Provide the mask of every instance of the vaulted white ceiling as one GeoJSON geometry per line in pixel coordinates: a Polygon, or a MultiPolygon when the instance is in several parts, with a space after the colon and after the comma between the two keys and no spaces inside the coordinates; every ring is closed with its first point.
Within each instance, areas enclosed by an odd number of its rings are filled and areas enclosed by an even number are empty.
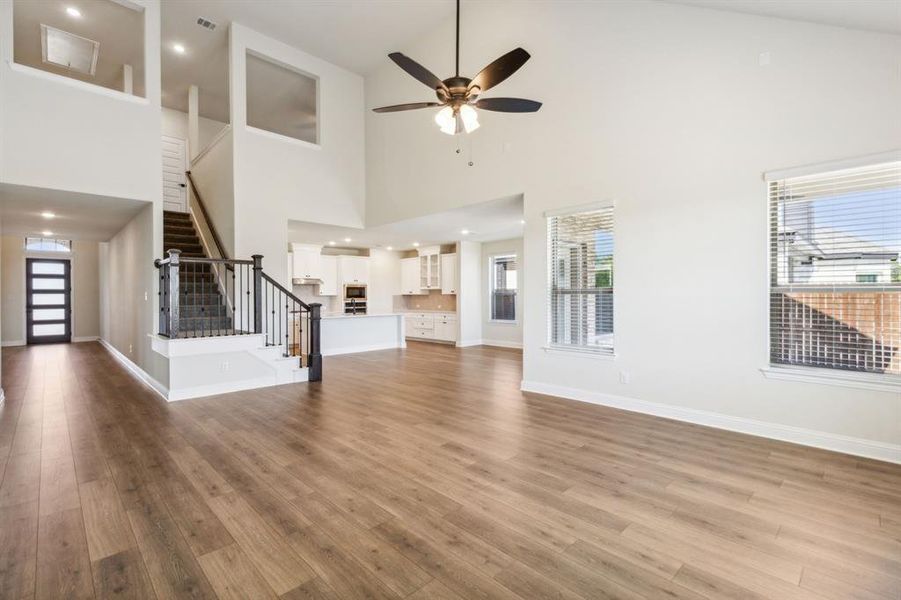
{"type": "Polygon", "coordinates": [[[827,25],[889,33],[901,34],[901,1],[895,0],[665,0],[673,3],[764,16],[803,21],[827,25]]]}

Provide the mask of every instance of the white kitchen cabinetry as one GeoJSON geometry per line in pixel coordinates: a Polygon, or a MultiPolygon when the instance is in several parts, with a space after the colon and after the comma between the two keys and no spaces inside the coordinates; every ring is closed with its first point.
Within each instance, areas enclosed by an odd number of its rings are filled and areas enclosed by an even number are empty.
{"type": "Polygon", "coordinates": [[[420,286],[420,257],[413,257],[411,258],[401,259],[401,295],[420,295],[424,293],[420,286]]]}
{"type": "Polygon", "coordinates": [[[293,267],[292,274],[294,279],[304,279],[313,280],[322,278],[321,265],[321,246],[302,244],[292,244],[293,267]]]}
{"type": "Polygon", "coordinates": [[[456,262],[457,256],[454,252],[453,254],[444,254],[440,255],[440,277],[442,294],[453,295],[457,294],[457,271],[456,262]]]}
{"type": "Polygon", "coordinates": [[[338,256],[338,269],[342,284],[367,284],[369,280],[369,257],[363,256],[338,256]]]}
{"type": "Polygon", "coordinates": [[[320,260],[322,280],[318,288],[318,295],[323,296],[337,296],[339,287],[338,282],[338,256],[322,255],[320,260]]]}
{"type": "Polygon", "coordinates": [[[405,316],[405,329],[407,338],[454,342],[457,338],[457,319],[454,313],[410,313],[405,316]]]}

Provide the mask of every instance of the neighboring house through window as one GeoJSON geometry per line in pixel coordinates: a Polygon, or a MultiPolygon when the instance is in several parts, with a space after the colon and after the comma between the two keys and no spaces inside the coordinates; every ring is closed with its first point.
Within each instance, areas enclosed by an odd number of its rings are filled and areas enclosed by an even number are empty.
{"type": "Polygon", "coordinates": [[[491,319],[495,321],[504,321],[513,322],[517,319],[515,307],[518,281],[517,276],[516,255],[501,255],[490,258],[491,289],[490,293],[491,311],[491,319]]]}
{"type": "Polygon", "coordinates": [[[834,369],[901,376],[901,272],[898,267],[901,250],[901,162],[885,162],[866,166],[770,180],[770,360],[772,364],[834,369]]]}
{"type": "Polygon", "coordinates": [[[548,342],[550,347],[609,353],[613,353],[614,251],[614,223],[612,206],[596,206],[548,216],[549,271],[548,276],[548,342]]]}

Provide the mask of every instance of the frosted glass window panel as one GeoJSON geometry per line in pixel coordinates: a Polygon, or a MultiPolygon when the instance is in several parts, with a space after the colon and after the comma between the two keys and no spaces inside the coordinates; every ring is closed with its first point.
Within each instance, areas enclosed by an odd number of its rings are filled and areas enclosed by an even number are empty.
{"type": "Polygon", "coordinates": [[[65,290],[65,279],[61,278],[34,278],[32,281],[32,286],[34,290],[65,290]]]}
{"type": "Polygon", "coordinates": [[[35,309],[32,316],[34,321],[40,321],[65,320],[65,309],[35,309]]]}
{"type": "Polygon", "coordinates": [[[65,324],[36,324],[32,326],[32,336],[48,336],[65,335],[65,324]]]}
{"type": "Polygon", "coordinates": [[[33,299],[32,303],[37,306],[38,305],[44,306],[51,305],[65,305],[65,294],[50,294],[42,293],[40,294],[32,294],[33,299]]]}
{"type": "Polygon", "coordinates": [[[32,264],[32,273],[38,275],[64,275],[65,265],[59,262],[46,263],[42,262],[36,262],[32,264]]]}

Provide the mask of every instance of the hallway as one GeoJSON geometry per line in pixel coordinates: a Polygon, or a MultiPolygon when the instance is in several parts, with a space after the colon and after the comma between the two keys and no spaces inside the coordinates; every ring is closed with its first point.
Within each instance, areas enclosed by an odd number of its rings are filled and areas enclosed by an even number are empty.
{"type": "Polygon", "coordinates": [[[98,343],[4,348],[2,373],[7,400],[0,413],[0,597],[385,598],[441,599],[496,598],[845,598],[897,598],[901,568],[901,467],[592,405],[520,393],[521,353],[482,346],[465,349],[413,342],[406,351],[381,351],[327,359],[325,384],[284,386],[168,404],[120,367],[98,343]]]}

